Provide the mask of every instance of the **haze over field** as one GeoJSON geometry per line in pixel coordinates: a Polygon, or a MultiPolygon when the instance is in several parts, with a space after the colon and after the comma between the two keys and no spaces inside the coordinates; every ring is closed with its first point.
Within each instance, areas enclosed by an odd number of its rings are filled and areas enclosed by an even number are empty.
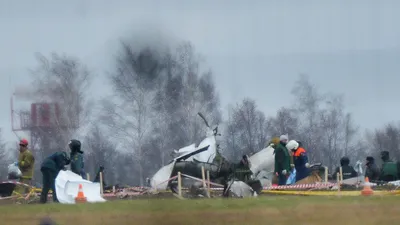
{"type": "MultiPolygon", "coordinates": [[[[293,87],[298,84],[299,74],[306,74],[310,83],[315,85],[321,94],[331,93],[344,95],[344,115],[349,111],[361,137],[366,129],[371,130],[384,127],[388,123],[399,121],[400,109],[397,105],[400,64],[400,29],[398,25],[400,1],[345,0],[331,1],[266,1],[220,0],[186,1],[180,0],[160,1],[145,1],[123,0],[114,1],[96,0],[71,0],[67,2],[46,0],[28,1],[14,1],[0,0],[0,102],[5,106],[0,109],[0,126],[3,140],[11,146],[17,139],[11,131],[10,110],[9,103],[11,94],[16,86],[30,86],[33,76],[28,70],[37,68],[39,64],[35,56],[39,53],[50,59],[52,52],[78,58],[82,64],[86,65],[93,76],[87,95],[89,99],[99,100],[116,92],[114,86],[110,84],[109,76],[116,71],[116,58],[120,53],[121,39],[128,42],[134,51],[141,51],[146,45],[156,48],[169,46],[172,50],[184,41],[190,42],[196,54],[201,54],[204,60],[200,67],[205,70],[211,69],[214,81],[216,101],[220,103],[221,112],[212,114],[222,117],[225,124],[229,124],[228,118],[229,114],[228,105],[242,104],[244,98],[252,99],[265,117],[275,117],[280,107],[287,107],[291,112],[296,96],[291,93],[293,87]]],[[[183,143],[188,145],[196,140],[198,136],[183,138],[169,145],[169,149],[182,147],[183,143]]],[[[28,107],[29,103],[16,99],[18,107],[28,107]]],[[[250,151],[247,147],[238,147],[236,152],[250,151]]],[[[264,138],[251,147],[264,145],[264,138]]],[[[303,132],[303,127],[296,130],[294,134],[299,135],[303,132]]],[[[217,102],[211,109],[218,111],[217,102]]],[[[362,148],[356,140],[353,145],[362,148]]],[[[273,133],[283,130],[274,128],[273,133]]],[[[328,163],[333,163],[339,155],[328,163]]],[[[306,89],[305,85],[297,88],[306,89]]]]}

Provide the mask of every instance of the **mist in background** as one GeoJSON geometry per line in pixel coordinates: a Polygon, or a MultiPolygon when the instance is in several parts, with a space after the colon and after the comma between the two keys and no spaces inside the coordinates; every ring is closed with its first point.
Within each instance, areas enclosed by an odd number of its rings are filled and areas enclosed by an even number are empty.
{"type": "MultiPolygon", "coordinates": [[[[115,93],[107,77],[115,71],[116,63],[115,59],[120,53],[120,40],[129,42],[133,51],[139,51],[147,46],[159,49],[174,49],[183,41],[189,41],[202,59],[202,67],[211,69],[220,104],[222,118],[229,118],[228,106],[240,103],[245,97],[256,101],[257,109],[269,117],[274,117],[281,107],[292,107],[296,99],[291,92],[300,74],[306,74],[311,82],[323,93],[336,93],[344,95],[343,101],[346,111],[350,112],[361,133],[366,129],[373,130],[389,123],[397,124],[400,108],[397,103],[400,63],[400,29],[397,25],[400,2],[396,1],[300,1],[255,1],[251,2],[235,0],[227,1],[134,1],[72,0],[67,2],[43,0],[33,2],[0,0],[0,7],[0,101],[4,106],[0,111],[0,124],[3,139],[10,147],[18,140],[11,131],[10,96],[19,87],[19,93],[31,90],[33,79],[30,71],[38,66],[35,56],[39,53],[47,57],[53,52],[74,56],[86,65],[92,76],[88,93],[90,99],[99,100],[115,93]]],[[[29,108],[29,100],[15,99],[16,108],[29,108]]]]}

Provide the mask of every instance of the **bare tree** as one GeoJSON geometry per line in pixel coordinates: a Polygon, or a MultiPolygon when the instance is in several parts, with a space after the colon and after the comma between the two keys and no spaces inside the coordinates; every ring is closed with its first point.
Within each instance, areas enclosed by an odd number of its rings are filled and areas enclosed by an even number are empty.
{"type": "Polygon", "coordinates": [[[299,138],[305,142],[303,142],[309,152],[309,156],[311,161],[320,161],[323,157],[323,153],[320,149],[322,145],[321,141],[322,137],[321,130],[319,122],[319,114],[321,105],[326,97],[319,93],[315,85],[310,82],[308,76],[304,75],[300,75],[299,80],[295,84],[292,90],[292,93],[295,97],[293,107],[299,122],[299,130],[301,130],[301,133],[299,133],[299,138]]]}
{"type": "Polygon", "coordinates": [[[111,98],[104,100],[103,105],[104,106],[103,119],[112,130],[114,137],[118,139],[124,149],[128,150],[135,161],[138,169],[140,186],[144,184],[144,175],[143,162],[144,154],[143,147],[149,135],[152,127],[153,112],[151,106],[156,94],[155,88],[157,79],[162,68],[157,51],[147,48],[137,53],[133,51],[132,47],[126,43],[122,43],[122,49],[121,53],[117,59],[116,70],[110,76],[111,83],[113,87],[115,95],[111,98]]]}
{"type": "Polygon", "coordinates": [[[373,132],[367,132],[366,139],[368,140],[370,148],[370,154],[371,154],[377,157],[380,151],[388,151],[393,159],[400,159],[400,126],[393,123],[388,123],[383,128],[377,129],[373,132]]]}
{"type": "Polygon", "coordinates": [[[323,162],[333,168],[339,161],[340,157],[344,156],[344,149],[342,144],[344,140],[344,129],[343,123],[344,119],[343,106],[343,96],[332,96],[326,100],[327,107],[320,110],[320,117],[321,121],[320,124],[323,143],[324,143],[319,150],[323,152],[324,158],[320,159],[323,162]]]}
{"type": "Polygon", "coordinates": [[[354,159],[359,159],[366,156],[366,149],[360,137],[358,136],[359,132],[359,126],[356,126],[351,113],[347,113],[345,116],[344,121],[344,155],[346,155],[354,159]]]}
{"type": "Polygon", "coordinates": [[[204,136],[206,128],[201,120],[200,121],[196,113],[201,112],[209,120],[210,124],[215,124],[221,121],[221,113],[219,107],[219,98],[216,92],[213,77],[211,71],[202,71],[200,65],[201,61],[201,57],[195,54],[194,47],[189,43],[183,43],[177,50],[175,54],[176,76],[179,81],[182,85],[182,88],[178,96],[176,118],[176,124],[179,130],[180,135],[183,137],[183,141],[187,143],[200,141],[204,136]]]}
{"type": "Polygon", "coordinates": [[[130,45],[122,43],[122,51],[117,60],[116,70],[110,76],[115,95],[103,101],[102,121],[106,124],[121,147],[128,150],[135,162],[139,175],[140,184],[143,185],[144,177],[149,175],[149,171],[153,170],[154,165],[164,165],[170,156],[166,152],[200,140],[204,137],[206,128],[196,114],[201,111],[213,125],[221,120],[218,95],[215,90],[213,78],[210,71],[202,72],[200,64],[200,58],[195,54],[194,49],[189,43],[183,43],[174,51],[163,52],[158,49],[149,47],[135,52],[130,45]],[[151,160],[151,164],[145,163],[151,160]]]}
{"type": "Polygon", "coordinates": [[[250,99],[246,98],[241,103],[236,105],[236,107],[230,109],[230,117],[227,122],[226,131],[225,146],[230,149],[225,150],[227,151],[234,151],[232,155],[236,158],[243,154],[255,153],[265,147],[267,140],[267,124],[265,116],[262,112],[258,110],[255,101],[250,99]]]}
{"type": "Polygon", "coordinates": [[[331,167],[333,167],[337,165],[341,157],[348,156],[352,158],[356,158],[360,156],[360,152],[364,146],[358,138],[358,128],[355,126],[350,113],[345,112],[344,101],[344,96],[336,94],[323,94],[319,93],[315,85],[311,83],[307,76],[301,75],[299,80],[295,85],[292,92],[295,96],[294,112],[296,112],[295,116],[299,122],[298,133],[298,138],[303,140],[306,147],[309,151],[311,161],[317,161],[322,162],[331,167]]]}
{"type": "Polygon", "coordinates": [[[32,141],[31,146],[36,159],[35,175],[36,179],[41,177],[40,168],[40,164],[43,158],[56,151],[67,148],[67,144],[70,139],[75,138],[80,134],[79,130],[84,130],[89,124],[91,103],[87,96],[91,76],[86,66],[80,62],[80,60],[71,56],[53,53],[50,58],[37,54],[38,66],[30,71],[33,79],[32,86],[32,93],[31,100],[37,103],[49,103],[49,109],[42,111],[43,109],[36,111],[42,116],[46,116],[52,119],[50,122],[51,126],[43,127],[32,124],[32,131],[37,139],[32,141]]]}
{"type": "Polygon", "coordinates": [[[292,109],[283,107],[277,112],[276,117],[270,117],[268,120],[268,126],[270,130],[270,133],[274,135],[274,136],[278,136],[282,134],[289,134],[289,137],[293,136],[295,138],[298,133],[298,119],[297,119],[295,114],[292,109]]]}
{"type": "Polygon", "coordinates": [[[211,71],[201,71],[200,58],[195,54],[194,49],[189,43],[184,43],[174,52],[168,52],[163,58],[163,69],[162,74],[156,82],[157,88],[156,97],[153,102],[153,107],[155,115],[153,130],[153,136],[150,141],[153,149],[159,149],[161,160],[161,165],[165,164],[166,157],[169,157],[168,151],[179,148],[192,143],[198,143],[204,137],[206,127],[196,114],[201,111],[207,118],[212,125],[221,121],[221,113],[219,107],[219,100],[211,71]]]}
{"type": "Polygon", "coordinates": [[[117,166],[116,166],[119,162],[118,156],[120,156],[116,150],[116,145],[109,140],[110,138],[101,129],[99,125],[94,125],[90,130],[90,134],[86,137],[84,143],[87,148],[85,156],[85,167],[94,177],[98,171],[100,166],[103,166],[105,169],[105,180],[109,183],[116,183],[118,179],[118,175],[117,166]]]}

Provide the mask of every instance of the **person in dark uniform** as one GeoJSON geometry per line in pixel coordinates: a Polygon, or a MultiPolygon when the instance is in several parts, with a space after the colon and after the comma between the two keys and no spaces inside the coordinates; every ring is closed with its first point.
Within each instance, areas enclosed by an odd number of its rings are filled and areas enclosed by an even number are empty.
{"type": "Polygon", "coordinates": [[[365,177],[368,177],[369,181],[378,181],[379,179],[380,174],[380,170],[379,169],[375,163],[375,161],[373,157],[372,156],[368,156],[366,159],[366,166],[365,177]]]}
{"type": "Polygon", "coordinates": [[[399,173],[398,172],[398,166],[395,162],[390,159],[389,152],[387,151],[382,151],[381,154],[381,158],[383,162],[381,170],[380,180],[388,182],[392,181],[396,181],[398,178],[399,173]]]}
{"type": "Polygon", "coordinates": [[[67,154],[66,152],[62,151],[60,152],[56,152],[44,160],[42,164],[41,165],[41,170],[43,178],[43,185],[41,194],[40,199],[40,203],[44,203],[43,204],[47,202],[47,196],[50,189],[52,190],[53,196],[53,202],[58,202],[58,200],[56,194],[55,184],[55,180],[60,170],[65,170],[65,166],[69,164],[70,164],[70,159],[67,154]]]}
{"type": "MultiPolygon", "coordinates": [[[[358,176],[358,174],[353,167],[348,164],[350,164],[350,160],[347,156],[341,158],[340,162],[342,169],[343,180],[356,177],[358,176]]],[[[340,173],[340,167],[337,167],[334,174],[332,175],[333,179],[337,179],[336,175],[338,174],[336,173],[340,173]]]]}
{"type": "Polygon", "coordinates": [[[244,182],[248,182],[249,181],[252,174],[252,172],[250,169],[251,166],[247,155],[243,155],[241,160],[236,166],[234,175],[236,179],[244,182]]]}
{"type": "Polygon", "coordinates": [[[70,168],[71,166],[71,171],[79,175],[84,179],[86,179],[86,174],[84,170],[84,163],[83,156],[83,152],[81,149],[81,142],[78,140],[74,139],[70,141],[68,145],[71,151],[70,154],[71,163],[70,168]]]}

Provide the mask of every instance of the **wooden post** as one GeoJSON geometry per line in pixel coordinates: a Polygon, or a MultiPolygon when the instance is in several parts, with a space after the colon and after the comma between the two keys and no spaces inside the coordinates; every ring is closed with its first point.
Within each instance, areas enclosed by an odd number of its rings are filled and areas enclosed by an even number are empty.
{"type": "Polygon", "coordinates": [[[206,185],[205,170],[203,165],[201,168],[202,175],[203,187],[205,191],[206,189],[206,185]]]}
{"type": "Polygon", "coordinates": [[[87,180],[90,181],[90,174],[89,173],[85,174],[87,175],[87,180]]]}
{"type": "Polygon", "coordinates": [[[340,178],[340,173],[337,173],[337,182],[338,188],[338,192],[340,192],[340,185],[341,187],[340,178]]]}
{"type": "Polygon", "coordinates": [[[207,194],[209,199],[211,197],[210,190],[210,172],[211,171],[207,170],[207,194]]]}
{"type": "Polygon", "coordinates": [[[182,193],[181,180],[181,172],[178,172],[178,196],[181,197],[182,197],[182,193]]]}
{"type": "Polygon", "coordinates": [[[325,167],[325,172],[324,177],[325,175],[324,179],[325,183],[328,183],[328,167],[325,167]]]}
{"type": "Polygon", "coordinates": [[[100,192],[102,196],[103,194],[103,176],[102,172],[99,173],[100,179],[100,192]]]}
{"type": "Polygon", "coordinates": [[[343,174],[342,167],[340,167],[340,181],[342,184],[343,180],[343,174]]]}

